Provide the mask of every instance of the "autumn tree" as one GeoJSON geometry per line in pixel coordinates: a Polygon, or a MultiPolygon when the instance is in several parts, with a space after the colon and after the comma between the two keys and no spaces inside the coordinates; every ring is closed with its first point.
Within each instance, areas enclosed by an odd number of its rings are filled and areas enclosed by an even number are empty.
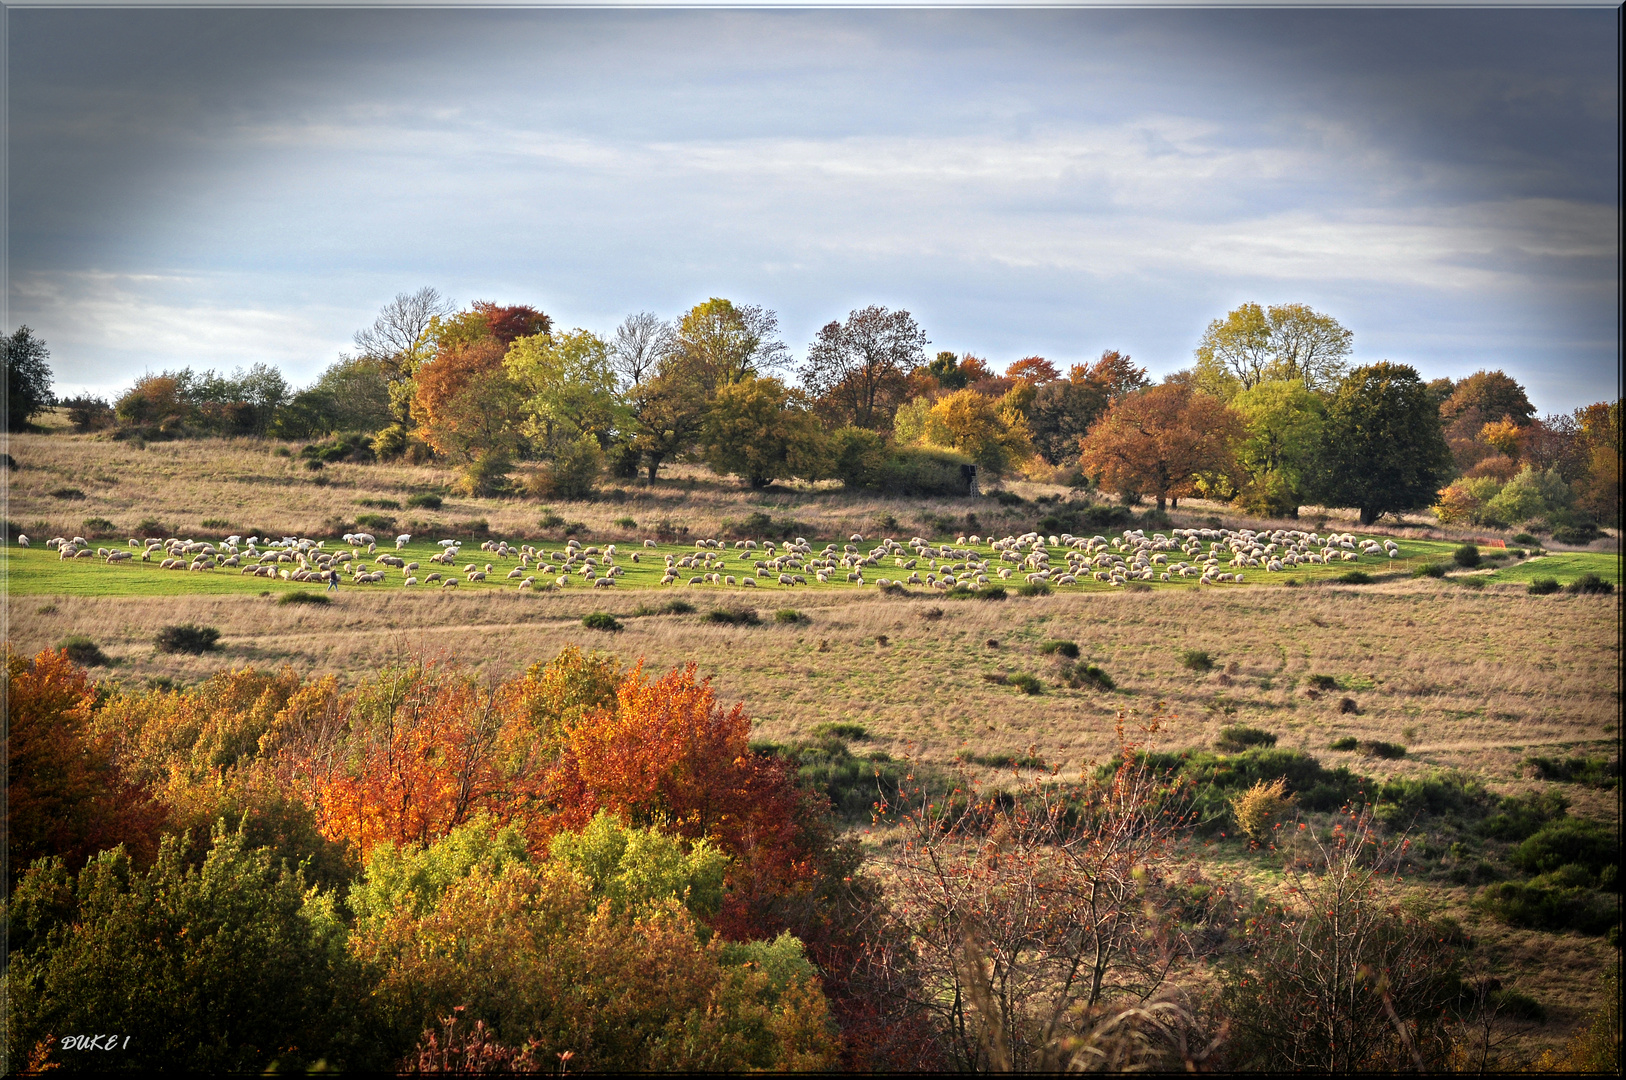
{"type": "Polygon", "coordinates": [[[1317,455],[1316,498],[1326,506],[1358,507],[1362,525],[1372,524],[1380,515],[1431,506],[1451,473],[1451,453],[1442,434],[1435,402],[1412,367],[1385,362],[1358,368],[1346,376],[1329,402],[1317,455]]]}
{"type": "Polygon", "coordinates": [[[1116,491],[1154,494],[1159,512],[1165,511],[1167,500],[1195,494],[1200,476],[1232,476],[1236,468],[1233,447],[1246,431],[1238,415],[1221,402],[1186,386],[1164,384],[1133,392],[1113,404],[1083,439],[1082,464],[1103,486],[1116,491]]]}
{"type": "Polygon", "coordinates": [[[778,337],[778,319],[774,311],[755,305],[736,305],[728,300],[714,297],[684,313],[673,329],[670,350],[680,364],[699,380],[709,393],[752,376],[770,375],[788,364],[788,348],[778,337]]]}
{"type": "Polygon", "coordinates": [[[1103,395],[1108,403],[1115,402],[1132,393],[1150,385],[1146,369],[1133,365],[1131,357],[1116,350],[1105,350],[1098,359],[1086,367],[1075,365],[1070,371],[1070,381],[1095,388],[1103,395]]]}
{"type": "Polygon", "coordinates": [[[752,488],[761,489],[776,479],[798,476],[817,477],[824,471],[820,453],[822,438],[817,420],[777,378],[750,378],[720,388],[708,411],[701,438],[708,464],[718,473],[730,473],[745,478],[752,488]]]}
{"type": "Polygon", "coordinates": [[[414,392],[413,379],[419,365],[433,356],[435,351],[432,330],[436,320],[450,316],[457,308],[434,288],[426,286],[412,293],[400,293],[382,309],[372,325],[356,333],[354,341],[361,358],[378,366],[385,374],[389,389],[389,397],[397,423],[405,426],[412,424],[411,407],[414,392]]]}
{"type": "Polygon", "coordinates": [[[1576,420],[1589,458],[1586,476],[1578,478],[1581,505],[1603,522],[1618,526],[1620,517],[1622,438],[1621,407],[1618,399],[1615,403],[1599,402],[1576,411],[1576,420]]]}
{"type": "Polygon", "coordinates": [[[1514,430],[1528,426],[1534,418],[1535,411],[1523,387],[1503,372],[1481,370],[1455,383],[1450,394],[1439,407],[1440,423],[1458,469],[1465,472],[1481,459],[1497,451],[1496,447],[1480,437],[1488,423],[1499,432],[1498,424],[1505,422],[1514,430]]]}
{"type": "Polygon", "coordinates": [[[654,482],[662,464],[689,451],[699,442],[706,421],[709,404],[703,382],[681,358],[673,358],[660,364],[654,377],[646,380],[628,394],[633,417],[632,444],[640,454],[650,482],[654,482]]]}
{"type": "Polygon", "coordinates": [[[1227,400],[1236,393],[1273,379],[1299,379],[1315,391],[1330,391],[1344,374],[1352,347],[1352,334],[1334,319],[1302,304],[1275,305],[1265,309],[1250,301],[1229,312],[1224,319],[1211,321],[1196,350],[1198,381],[1203,390],[1227,400]]]}
{"type": "Polygon", "coordinates": [[[1060,378],[1060,372],[1050,361],[1038,356],[1030,356],[1014,362],[1007,368],[1006,375],[1037,388],[1060,378]]]}
{"type": "Polygon", "coordinates": [[[636,390],[647,380],[656,374],[661,359],[670,351],[672,344],[672,328],[652,312],[638,312],[627,316],[617,328],[610,349],[610,358],[624,389],[636,390]]]}
{"type": "Polygon", "coordinates": [[[92,727],[95,690],[82,670],[60,650],[45,650],[30,660],[6,650],[7,700],[5,833],[9,859],[19,868],[38,858],[56,856],[74,871],[99,850],[124,844],[142,860],[151,859],[165,811],[121,764],[114,743],[92,727]]]}
{"type": "Polygon", "coordinates": [[[1024,418],[1018,413],[1001,409],[998,403],[976,390],[968,388],[944,396],[932,405],[926,417],[925,432],[927,442],[958,451],[970,457],[981,467],[998,476],[1033,453],[1031,438],[1024,418]]]}
{"type": "Polygon", "coordinates": [[[834,425],[881,429],[890,427],[896,408],[906,398],[909,375],[923,363],[926,338],[908,311],[872,306],[851,312],[844,323],[833,321],[823,327],[810,347],[801,375],[803,386],[816,398],[820,412],[834,425]]]}

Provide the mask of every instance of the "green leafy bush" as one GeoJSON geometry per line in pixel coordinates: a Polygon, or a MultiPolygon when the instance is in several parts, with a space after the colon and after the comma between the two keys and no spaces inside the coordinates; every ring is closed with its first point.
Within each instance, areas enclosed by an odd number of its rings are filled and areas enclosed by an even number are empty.
{"type": "Polygon", "coordinates": [[[1026,582],[1017,588],[1017,593],[1024,597],[1039,597],[1051,595],[1052,587],[1046,582],[1042,581],[1026,582]]]}
{"type": "Polygon", "coordinates": [[[1527,592],[1531,595],[1549,595],[1559,592],[1561,587],[1557,579],[1553,577],[1539,577],[1531,580],[1527,587],[1527,592]]]}
{"type": "Polygon", "coordinates": [[[1255,746],[1264,747],[1273,747],[1277,741],[1276,735],[1251,726],[1236,725],[1222,728],[1215,742],[1215,749],[1224,752],[1239,752],[1255,746]]]}
{"type": "Polygon", "coordinates": [[[312,605],[323,606],[331,603],[331,597],[324,593],[298,592],[290,592],[282,595],[278,601],[278,605],[312,605]]]}
{"type": "Polygon", "coordinates": [[[776,611],[774,617],[776,623],[785,624],[794,624],[809,621],[807,616],[794,609],[787,608],[776,611]]]}
{"type": "Polygon", "coordinates": [[[1551,536],[1554,541],[1573,546],[1586,546],[1597,540],[1601,533],[1596,524],[1588,521],[1558,526],[1553,529],[1551,536]]]}
{"type": "Polygon", "coordinates": [[[156,636],[155,643],[160,652],[200,655],[214,650],[221,635],[217,629],[190,624],[165,626],[156,636]]]}
{"type": "Polygon", "coordinates": [[[593,612],[583,617],[582,622],[585,628],[608,632],[617,632],[623,630],[623,624],[612,615],[604,612],[593,612]]]}
{"type": "Polygon", "coordinates": [[[71,661],[85,667],[110,665],[111,661],[103,652],[97,643],[86,635],[72,635],[62,641],[57,647],[66,652],[71,661]]]}
{"type": "Polygon", "coordinates": [[[713,623],[731,625],[741,625],[752,626],[759,625],[761,621],[759,614],[755,609],[743,607],[715,608],[707,614],[706,621],[713,623]]]}
{"type": "Polygon", "coordinates": [[[1506,841],[1519,842],[1533,835],[1550,822],[1562,819],[1567,815],[1569,801],[1561,792],[1548,790],[1544,792],[1529,792],[1521,796],[1504,799],[1497,811],[1489,815],[1479,824],[1478,831],[1489,838],[1506,841]]]}
{"type": "Polygon", "coordinates": [[[1597,573],[1587,572],[1579,576],[1576,580],[1566,587],[1566,591],[1572,594],[1596,594],[1607,595],[1615,592],[1613,583],[1603,581],[1597,573]]]}
{"type": "Polygon", "coordinates": [[[1478,546],[1472,543],[1465,543],[1456,549],[1452,555],[1453,561],[1459,566],[1465,568],[1473,568],[1479,566],[1482,560],[1478,546]]]}
{"type": "Polygon", "coordinates": [[[1528,873],[1548,873],[1566,865],[1583,866],[1590,874],[1600,874],[1606,866],[1619,865],[1619,842],[1614,830],[1594,821],[1566,817],[1546,823],[1540,830],[1523,840],[1509,857],[1512,864],[1528,873]]]}
{"type": "Polygon", "coordinates": [[[1080,654],[1080,649],[1076,642],[1065,640],[1050,640],[1042,643],[1039,647],[1039,652],[1046,655],[1055,654],[1075,660],[1080,654]]]}
{"type": "Polygon", "coordinates": [[[1358,747],[1358,740],[1352,736],[1347,736],[1336,739],[1330,744],[1329,749],[1336,751],[1355,751],[1358,747]]]}
{"type": "Polygon", "coordinates": [[[1036,677],[1027,673],[1017,673],[1009,676],[1006,683],[1017,688],[1027,695],[1036,695],[1041,694],[1043,689],[1042,684],[1036,677]]]}
{"type": "Polygon", "coordinates": [[[1322,691],[1330,691],[1338,689],[1339,685],[1335,676],[1324,674],[1310,674],[1307,679],[1308,684],[1314,689],[1322,691]]]}
{"type": "Polygon", "coordinates": [[[1447,567],[1442,563],[1427,563],[1416,568],[1413,572],[1413,577],[1427,577],[1439,579],[1445,577],[1447,567]]]}
{"type": "Polygon", "coordinates": [[[969,494],[969,467],[973,464],[970,458],[956,452],[919,446],[894,447],[883,462],[875,486],[884,493],[907,496],[954,496],[969,494]]]}
{"type": "Polygon", "coordinates": [[[1527,883],[1502,882],[1486,886],[1474,900],[1474,906],[1502,922],[1512,925],[1555,932],[1572,929],[1584,934],[1601,935],[1620,923],[1619,901],[1582,887],[1565,886],[1550,879],[1536,878],[1527,883]]]}
{"type": "Polygon", "coordinates": [[[859,741],[867,739],[869,735],[867,729],[863,724],[855,722],[826,722],[816,725],[813,729],[813,734],[817,737],[859,741]]]}
{"type": "Polygon", "coordinates": [[[1211,670],[1214,666],[1213,658],[1209,652],[1202,650],[1188,649],[1181,652],[1180,657],[1182,666],[1192,671],[1205,672],[1211,670]]]}
{"type": "Polygon", "coordinates": [[[396,520],[393,516],[381,514],[368,513],[358,515],[355,522],[364,529],[374,532],[389,532],[395,528],[396,520]]]}
{"type": "Polygon", "coordinates": [[[408,508],[419,508],[433,510],[441,509],[444,501],[440,495],[429,492],[420,492],[411,495],[406,499],[405,504],[408,508]]]}
{"type": "Polygon", "coordinates": [[[1058,673],[1060,684],[1076,689],[1087,687],[1109,691],[1116,689],[1116,683],[1106,671],[1098,666],[1088,664],[1082,661],[1063,662],[1058,673]]]}
{"type": "Polygon", "coordinates": [[[1580,784],[1591,787],[1604,788],[1618,787],[1620,780],[1620,763],[1618,758],[1610,759],[1599,756],[1587,757],[1575,757],[1564,759],[1537,756],[1526,758],[1524,764],[1540,778],[1549,781],[1580,784]]]}
{"type": "Polygon", "coordinates": [[[1533,535],[1527,532],[1519,532],[1513,536],[1514,542],[1528,546],[1534,546],[1538,544],[1537,538],[1533,535]]]}
{"type": "Polygon", "coordinates": [[[1369,574],[1360,570],[1352,570],[1339,575],[1336,579],[1339,583],[1353,585],[1362,585],[1373,584],[1374,578],[1369,574]]]}
{"type": "Polygon", "coordinates": [[[1404,746],[1394,743],[1378,740],[1365,740],[1360,743],[1360,751],[1368,756],[1389,759],[1398,759],[1406,756],[1406,750],[1404,746]]]}

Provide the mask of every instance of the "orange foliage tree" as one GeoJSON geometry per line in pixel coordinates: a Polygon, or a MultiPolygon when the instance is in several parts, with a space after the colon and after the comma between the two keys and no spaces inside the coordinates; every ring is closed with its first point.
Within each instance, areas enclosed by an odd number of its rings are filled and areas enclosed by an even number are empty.
{"type": "Polygon", "coordinates": [[[8,787],[5,811],[6,840],[11,864],[19,869],[37,857],[60,855],[68,868],[76,869],[98,851],[123,843],[139,861],[148,861],[156,851],[157,835],[165,810],[119,770],[110,747],[90,730],[95,692],[84,673],[63,651],[45,650],[30,661],[7,650],[6,658],[8,727],[5,748],[8,787]]]}
{"type": "Polygon", "coordinates": [[[1185,386],[1166,383],[1129,394],[1112,405],[1083,439],[1082,464],[1105,487],[1121,492],[1145,492],[1155,495],[1158,512],[1165,511],[1167,499],[1191,495],[1201,475],[1231,476],[1236,470],[1232,447],[1245,433],[1240,417],[1219,400],[1185,386]]]}

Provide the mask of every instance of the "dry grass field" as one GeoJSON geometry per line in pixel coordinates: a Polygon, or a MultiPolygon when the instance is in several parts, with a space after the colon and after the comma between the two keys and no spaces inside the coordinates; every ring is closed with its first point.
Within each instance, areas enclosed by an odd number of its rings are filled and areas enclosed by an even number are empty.
{"type": "MultiPolygon", "coordinates": [[[[1382,779],[1460,769],[1504,795],[1552,786],[1526,775],[1529,755],[1618,754],[1621,704],[1621,604],[1616,595],[1528,595],[1524,582],[1544,572],[1539,562],[1482,571],[1483,586],[1393,574],[1373,585],[1345,586],[1323,579],[1299,586],[1075,592],[987,601],[831,589],[788,592],[609,590],[538,594],[344,589],[329,606],[278,604],[282,591],[128,596],[12,592],[7,601],[10,646],[28,654],[77,634],[91,637],[112,661],[94,676],[131,687],[198,680],[234,666],[281,667],[353,681],[390,663],[420,656],[454,658],[496,680],[576,643],[660,670],[691,662],[755,718],[759,738],[793,744],[830,720],[862,723],[866,750],[948,764],[957,757],[1036,756],[1073,772],[1112,753],[1116,718],[1164,704],[1175,719],[1159,736],[1160,749],[1209,749],[1223,726],[1245,724],[1276,734],[1279,745],[1382,779]],[[1116,682],[1116,690],[1068,689],[1056,679],[1060,659],[1040,646],[1069,640],[1116,682]],[[152,643],[160,628],[181,622],[220,630],[220,649],[197,657],[160,653],[152,643]],[[1341,737],[1401,744],[1406,756],[1387,760],[1329,749],[1341,737]],[[711,623],[710,608],[745,603],[762,612],[761,626],[711,623]],[[585,629],[581,616],[598,609],[617,615],[625,629],[612,633],[585,629]],[[1043,690],[1030,695],[985,675],[1031,673],[1043,690]],[[693,603],[690,614],[647,613],[673,597],[693,603]],[[776,623],[779,607],[795,607],[803,619],[776,623]],[[1191,651],[1209,654],[1211,669],[1186,663],[1191,651]]],[[[171,533],[216,536],[228,531],[327,533],[374,502],[450,488],[456,476],[436,467],[333,465],[314,475],[269,443],[202,441],[134,446],[55,433],[12,437],[8,519],[31,533],[70,533],[95,516],[112,521],[117,544],[142,518],[158,518],[171,533]]],[[[1039,509],[980,499],[891,502],[811,489],[751,494],[679,468],[650,491],[629,482],[621,499],[552,507],[594,540],[637,539],[662,520],[703,537],[756,510],[804,524],[810,539],[873,529],[888,514],[901,536],[974,513],[987,533],[1029,528],[1039,509]]],[[[1554,1045],[1598,998],[1596,975],[1613,951],[1600,937],[1507,928],[1468,909],[1470,886],[1416,886],[1472,930],[1480,958],[1548,1006],[1548,1024],[1523,1035],[1531,1046],[1554,1045]]],[[[402,530],[430,534],[483,518],[495,537],[539,536],[537,502],[447,498],[439,511],[389,510],[402,530]]],[[[1563,785],[1574,814],[1619,824],[1618,791],[1563,785]]],[[[1235,851],[1215,857],[1257,875],[1267,873],[1235,851]]],[[[1061,490],[1012,485],[1030,499],[1061,490]]]]}

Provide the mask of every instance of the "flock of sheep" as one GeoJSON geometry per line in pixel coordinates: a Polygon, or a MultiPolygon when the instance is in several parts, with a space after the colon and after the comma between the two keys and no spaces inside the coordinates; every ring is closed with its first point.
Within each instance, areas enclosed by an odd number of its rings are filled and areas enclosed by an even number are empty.
{"type": "MultiPolygon", "coordinates": [[[[917,535],[905,544],[886,537],[863,551],[864,537],[856,533],[839,549],[831,542],[816,551],[807,540],[696,540],[693,551],[657,556],[653,539],[642,541],[642,548],[618,554],[617,545],[585,546],[571,538],[556,552],[490,539],[479,546],[489,559],[518,561],[500,580],[514,582],[519,590],[558,590],[579,581],[591,588],[612,587],[628,568],[617,560],[665,559],[660,585],[797,586],[815,582],[978,590],[1013,580],[1067,587],[1089,580],[1114,585],[1195,578],[1202,584],[1240,583],[1247,571],[1282,572],[1298,566],[1357,561],[1362,555],[1393,559],[1400,554],[1394,541],[1290,530],[1173,529],[1167,535],[1130,529],[1113,538],[1029,533],[1000,539],[962,536],[938,546],[917,535]],[[908,575],[891,578],[870,572],[889,566],[908,575]]],[[[395,570],[404,585],[453,588],[461,581],[482,582],[501,572],[495,562],[461,562],[462,540],[441,540],[428,562],[445,569],[431,570],[398,554],[413,539],[409,533],[394,537],[394,551],[380,551],[376,536],[365,532],[345,534],[331,551],[327,541],[291,536],[278,539],[233,535],[214,543],[180,538],[129,540],[127,548],[92,547],[83,537],[55,537],[45,544],[63,559],[98,558],[109,564],[157,561],[160,569],[194,571],[237,569],[241,574],[296,582],[380,584],[395,570]]],[[[17,545],[28,548],[30,539],[22,534],[17,545]]]]}

